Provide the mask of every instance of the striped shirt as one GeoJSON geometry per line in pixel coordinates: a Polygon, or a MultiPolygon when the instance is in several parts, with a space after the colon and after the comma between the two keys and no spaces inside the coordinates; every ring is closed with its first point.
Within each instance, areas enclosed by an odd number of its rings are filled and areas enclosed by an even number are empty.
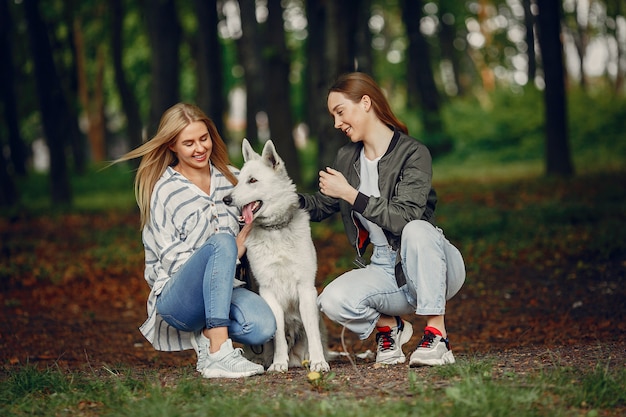
{"type": "MultiPolygon", "coordinates": [[[[143,227],[142,238],[145,250],[145,278],[151,289],[147,303],[148,318],[139,329],[157,350],[176,351],[193,348],[190,341],[191,333],[179,331],[165,323],[156,310],[156,299],[168,281],[199,247],[203,245],[209,237],[216,233],[229,233],[236,236],[239,231],[237,217],[241,214],[237,208],[226,206],[222,200],[234,187],[222,173],[211,164],[211,175],[210,196],[169,166],[155,185],[151,197],[149,222],[143,227]]],[[[231,171],[238,175],[238,169],[230,167],[231,171]]]]}

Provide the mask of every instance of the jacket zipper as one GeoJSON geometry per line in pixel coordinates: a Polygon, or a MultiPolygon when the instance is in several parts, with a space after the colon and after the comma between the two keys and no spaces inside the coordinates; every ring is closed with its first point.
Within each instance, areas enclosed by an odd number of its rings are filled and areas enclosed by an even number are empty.
{"type": "MultiPolygon", "coordinates": [[[[355,241],[353,242],[357,255],[357,257],[354,262],[357,266],[361,267],[365,267],[365,263],[362,257],[362,254],[359,247],[359,228],[355,220],[353,211],[351,211],[350,216],[354,227],[356,232],[355,235],[355,241]]],[[[355,161],[352,166],[358,178],[359,182],[357,185],[357,190],[360,185],[361,179],[359,170],[357,168],[357,161],[355,161]]]]}

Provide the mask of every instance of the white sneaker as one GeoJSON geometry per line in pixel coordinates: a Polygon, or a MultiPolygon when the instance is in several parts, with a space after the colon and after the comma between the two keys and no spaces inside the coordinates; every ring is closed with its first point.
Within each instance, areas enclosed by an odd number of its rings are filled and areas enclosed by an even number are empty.
{"type": "Polygon", "coordinates": [[[263,374],[264,370],[263,366],[252,362],[243,357],[241,348],[233,348],[231,339],[227,339],[221,346],[219,351],[215,353],[208,353],[206,360],[205,365],[201,370],[202,376],[206,378],[234,378],[247,377],[259,374],[263,374]]]}
{"type": "Polygon", "coordinates": [[[408,321],[401,320],[398,326],[392,328],[387,326],[377,328],[378,332],[376,336],[377,348],[376,363],[387,364],[393,364],[404,363],[406,360],[405,356],[402,351],[402,346],[409,341],[413,333],[412,325],[408,321]]]}
{"type": "Polygon", "coordinates": [[[455,363],[455,359],[450,348],[448,339],[436,334],[431,331],[429,327],[426,327],[423,337],[416,349],[412,354],[410,358],[409,367],[442,365],[455,363]]]}
{"type": "Polygon", "coordinates": [[[194,332],[191,338],[191,343],[197,355],[197,365],[196,370],[200,372],[205,368],[210,350],[210,340],[204,336],[202,331],[198,332],[194,332]]]}

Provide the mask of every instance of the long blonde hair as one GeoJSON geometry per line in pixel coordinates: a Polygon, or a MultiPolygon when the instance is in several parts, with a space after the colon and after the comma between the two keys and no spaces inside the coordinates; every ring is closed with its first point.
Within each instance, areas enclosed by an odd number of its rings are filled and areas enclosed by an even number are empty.
{"type": "Polygon", "coordinates": [[[112,163],[116,163],[137,158],[142,158],[137,171],[134,184],[135,195],[140,211],[142,228],[149,222],[150,214],[150,204],[153,188],[168,166],[173,166],[177,164],[178,160],[174,152],[170,150],[170,145],[174,144],[180,132],[191,123],[201,121],[206,124],[212,143],[212,151],[209,159],[215,168],[219,170],[234,186],[237,182],[237,178],[229,169],[230,162],[227,147],[220,135],[213,121],[208,117],[195,105],[184,103],[178,103],[166,110],[162,115],[157,132],[154,137],[142,145],[119,158],[112,163]]]}

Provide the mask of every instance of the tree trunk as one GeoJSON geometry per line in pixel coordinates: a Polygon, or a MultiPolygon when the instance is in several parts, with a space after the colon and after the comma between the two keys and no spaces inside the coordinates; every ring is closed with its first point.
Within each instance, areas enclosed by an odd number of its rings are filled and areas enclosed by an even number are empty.
{"type": "Polygon", "coordinates": [[[358,7],[356,9],[356,26],[353,34],[355,54],[356,70],[367,73],[371,75],[373,73],[372,42],[372,35],[369,26],[369,20],[371,16],[371,6],[372,0],[360,0],[358,7]]]}
{"type": "Polygon", "coordinates": [[[571,31],[574,42],[578,55],[578,61],[580,69],[580,80],[579,82],[582,90],[586,92],[588,84],[584,64],[587,48],[589,41],[589,30],[588,26],[583,26],[578,18],[579,8],[579,3],[575,2],[573,15],[574,27],[571,31]]]}
{"type": "Polygon", "coordinates": [[[544,93],[546,128],[546,175],[571,176],[573,173],[573,169],[568,141],[566,101],[563,56],[563,47],[561,41],[560,20],[560,5],[552,0],[538,0],[539,12],[537,17],[539,41],[546,85],[544,93]]]}
{"type": "Polygon", "coordinates": [[[225,134],[224,126],[225,104],[225,93],[222,88],[223,82],[222,58],[217,28],[218,24],[217,6],[214,2],[202,0],[195,0],[195,8],[199,24],[197,38],[198,42],[197,57],[198,90],[197,101],[198,105],[214,122],[221,135],[225,134]]]}
{"type": "Polygon", "coordinates": [[[242,34],[237,43],[239,57],[244,69],[244,75],[246,95],[246,128],[245,135],[249,140],[254,148],[259,146],[259,132],[257,126],[257,115],[265,109],[265,83],[261,80],[266,80],[264,64],[265,64],[262,54],[262,47],[265,43],[256,18],[255,2],[248,0],[239,0],[239,4],[242,28],[242,34]]]}
{"type": "Polygon", "coordinates": [[[283,9],[280,4],[281,0],[269,0],[267,3],[269,14],[267,18],[268,40],[267,59],[268,86],[267,95],[268,99],[267,114],[269,119],[270,135],[281,157],[285,161],[285,165],[290,176],[294,183],[300,184],[301,175],[298,154],[293,137],[294,124],[291,109],[291,86],[289,80],[291,61],[285,40],[285,24],[283,20],[283,9]]]}
{"type": "Polygon", "coordinates": [[[323,62],[325,69],[323,73],[323,94],[312,99],[320,101],[320,110],[318,123],[320,123],[321,128],[318,139],[318,159],[320,167],[331,166],[340,147],[345,144],[346,139],[344,135],[333,127],[333,121],[328,117],[327,100],[327,91],[339,75],[356,70],[356,48],[354,38],[354,34],[358,32],[358,13],[354,12],[363,6],[361,0],[347,0],[343,1],[324,1],[324,38],[323,51],[325,52],[323,62]]]}
{"type": "Polygon", "coordinates": [[[19,200],[19,195],[16,188],[13,180],[7,169],[7,165],[4,156],[0,154],[0,207],[11,207],[15,205],[19,200]]]}
{"type": "Polygon", "coordinates": [[[21,176],[26,176],[26,161],[28,152],[20,133],[19,126],[19,118],[15,90],[15,80],[13,54],[11,34],[13,30],[13,24],[7,2],[3,0],[0,3],[0,102],[3,102],[4,120],[8,136],[8,141],[10,152],[10,159],[14,174],[21,176]]]}
{"type": "MultiPolygon", "coordinates": [[[[124,11],[122,5],[122,0],[112,0],[111,5],[111,41],[112,59],[116,85],[119,91],[123,109],[126,116],[126,130],[128,138],[128,142],[131,149],[138,147],[143,142],[142,137],[142,124],[138,101],[126,77],[123,65],[123,25],[124,11]]],[[[138,161],[134,161],[133,164],[138,167],[138,161]]]]}
{"type": "Polygon", "coordinates": [[[106,147],[105,140],[106,134],[104,117],[104,92],[103,88],[104,74],[104,52],[102,44],[97,46],[96,59],[95,65],[97,73],[93,85],[88,82],[87,67],[87,53],[83,33],[82,23],[79,18],[75,18],[73,27],[76,50],[76,69],[78,80],[78,88],[79,96],[85,117],[87,121],[87,136],[90,144],[92,159],[96,162],[103,162],[106,158],[106,147]]]}
{"type": "MultiPolygon", "coordinates": [[[[61,80],[61,85],[69,92],[66,96],[68,120],[66,120],[68,129],[65,133],[67,137],[66,141],[71,149],[74,170],[79,174],[84,174],[86,169],[88,158],[87,142],[78,125],[79,104],[77,100],[76,93],[78,90],[78,84],[76,70],[78,60],[75,45],[74,32],[70,30],[64,43],[55,42],[54,32],[50,32],[51,34],[52,50],[61,49],[65,46],[70,53],[71,60],[56,60],[62,63],[57,69],[61,80]]],[[[78,8],[75,0],[66,0],[62,5],[63,22],[69,29],[73,26],[75,12],[78,8]]]]}
{"type": "MultiPolygon", "coordinates": [[[[317,143],[318,151],[318,164],[320,168],[331,165],[334,160],[336,151],[343,142],[342,134],[334,128],[329,116],[327,105],[327,91],[336,76],[330,69],[326,55],[327,47],[329,12],[328,7],[322,2],[306,1],[306,11],[308,23],[307,28],[308,34],[306,48],[306,57],[307,61],[305,78],[306,83],[307,122],[310,138],[317,143]]],[[[316,175],[307,186],[317,188],[318,179],[316,175]]]]}
{"type": "Polygon", "coordinates": [[[420,22],[422,18],[422,0],[403,0],[403,19],[407,28],[407,32],[409,40],[409,47],[407,70],[407,76],[409,88],[409,95],[417,98],[423,110],[423,122],[425,131],[429,133],[440,132],[442,127],[439,113],[440,111],[440,100],[431,65],[430,53],[427,41],[420,30],[420,22]]]}
{"type": "Polygon", "coordinates": [[[456,37],[456,29],[455,20],[463,17],[455,15],[454,10],[450,8],[452,6],[449,0],[441,0],[439,7],[439,16],[441,27],[439,34],[439,38],[441,47],[442,63],[445,62],[450,66],[450,71],[451,76],[448,82],[453,85],[445,91],[450,95],[464,96],[466,90],[465,86],[460,79],[460,59],[459,54],[454,45],[456,37]]]}
{"type": "MultiPolygon", "coordinates": [[[[624,42],[620,42],[619,39],[626,39],[626,28],[622,25],[616,25],[612,28],[606,27],[607,32],[614,38],[616,46],[616,53],[615,60],[617,68],[617,72],[614,84],[614,91],[616,95],[623,94],[624,79],[626,75],[626,59],[623,58],[626,54],[626,45],[624,42]]],[[[624,17],[624,12],[626,12],[626,5],[623,0],[606,0],[606,12],[608,17],[612,18],[615,23],[624,17]]]]}
{"type": "Polygon", "coordinates": [[[72,199],[65,152],[65,138],[68,132],[67,125],[69,107],[62,90],[61,83],[54,63],[48,35],[45,24],[40,15],[37,0],[25,0],[23,4],[28,27],[29,39],[33,57],[36,83],[44,131],[50,154],[50,174],[51,196],[53,204],[71,204],[72,199]]]}
{"type": "Polygon", "coordinates": [[[150,112],[148,128],[149,138],[155,134],[162,114],[170,107],[178,102],[180,98],[180,70],[179,53],[181,30],[176,9],[175,0],[155,0],[143,2],[143,8],[147,22],[148,33],[151,47],[151,71],[152,79],[150,91],[150,112]]]}
{"type": "Polygon", "coordinates": [[[536,65],[535,40],[534,29],[535,19],[532,13],[531,6],[531,0],[523,0],[524,16],[524,21],[526,29],[526,42],[527,46],[528,68],[527,74],[530,83],[534,83],[536,76],[536,65]]]}
{"type": "Polygon", "coordinates": [[[403,0],[403,16],[409,40],[409,45],[407,78],[409,87],[409,100],[417,98],[421,108],[421,117],[425,135],[422,140],[427,144],[431,153],[434,157],[449,151],[452,146],[451,140],[444,135],[440,111],[440,98],[435,81],[431,63],[430,52],[427,40],[420,30],[420,22],[422,18],[422,0],[403,0]]]}

